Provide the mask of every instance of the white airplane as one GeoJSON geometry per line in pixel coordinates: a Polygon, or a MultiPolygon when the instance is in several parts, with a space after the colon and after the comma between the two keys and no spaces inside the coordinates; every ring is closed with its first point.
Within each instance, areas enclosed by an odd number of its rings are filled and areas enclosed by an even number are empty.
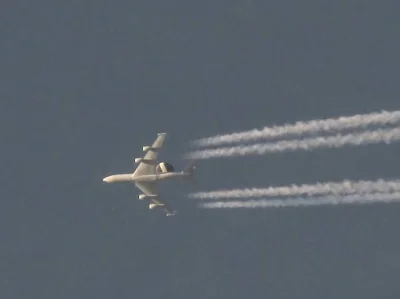
{"type": "Polygon", "coordinates": [[[172,216],[176,214],[176,211],[172,211],[170,207],[166,203],[159,200],[159,196],[156,188],[158,181],[176,178],[183,178],[193,180],[193,172],[195,168],[193,161],[182,171],[178,172],[174,171],[174,167],[170,164],[166,162],[158,162],[158,153],[164,142],[166,137],[166,133],[159,133],[152,146],[143,146],[143,150],[147,154],[142,158],[137,158],[133,161],[140,164],[133,173],[121,174],[117,174],[105,177],[103,181],[108,183],[121,182],[132,182],[143,192],[138,197],[140,201],[148,197],[150,200],[149,209],[153,209],[157,207],[163,207],[167,216],[172,216]]]}

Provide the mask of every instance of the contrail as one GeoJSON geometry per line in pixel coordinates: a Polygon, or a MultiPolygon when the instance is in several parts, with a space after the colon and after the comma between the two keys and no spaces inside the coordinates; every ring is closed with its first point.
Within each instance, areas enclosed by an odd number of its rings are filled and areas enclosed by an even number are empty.
{"type": "Polygon", "coordinates": [[[309,195],[307,196],[326,195],[330,194],[333,195],[338,196],[346,194],[354,194],[385,193],[399,191],[400,193],[400,180],[386,180],[380,179],[375,181],[368,181],[364,180],[356,181],[345,180],[341,182],[335,182],[317,183],[312,185],[308,184],[261,188],[257,188],[235,189],[193,193],[189,194],[189,198],[206,199],[237,198],[266,197],[279,197],[287,196],[291,197],[309,195]]]}
{"type": "Polygon", "coordinates": [[[379,129],[368,131],[361,133],[348,134],[344,135],[338,134],[334,136],[309,138],[301,140],[280,141],[272,143],[262,143],[251,145],[243,146],[225,147],[213,149],[192,151],[186,154],[186,158],[193,159],[206,159],[220,157],[247,156],[248,155],[261,155],[267,153],[301,150],[311,150],[325,147],[330,148],[339,148],[345,146],[355,146],[378,143],[384,142],[388,144],[394,141],[400,140],[400,128],[394,128],[390,129],[379,129]]]}
{"type": "Polygon", "coordinates": [[[325,132],[330,132],[328,133],[349,129],[364,129],[371,125],[382,125],[395,124],[400,122],[400,111],[393,111],[391,112],[385,111],[366,114],[361,114],[352,116],[326,119],[321,120],[301,121],[291,124],[286,124],[279,126],[265,127],[261,129],[255,129],[236,133],[220,135],[208,138],[199,139],[192,142],[195,145],[201,147],[252,141],[263,139],[269,139],[281,137],[320,133],[325,132]]]}
{"type": "Polygon", "coordinates": [[[400,192],[394,192],[392,193],[383,193],[361,194],[356,194],[338,197],[332,195],[328,196],[305,198],[274,199],[270,200],[264,199],[260,200],[240,201],[224,201],[201,203],[197,204],[201,207],[211,209],[222,208],[274,208],[295,207],[302,206],[306,207],[311,206],[328,205],[351,204],[362,204],[383,203],[400,202],[400,192]]]}

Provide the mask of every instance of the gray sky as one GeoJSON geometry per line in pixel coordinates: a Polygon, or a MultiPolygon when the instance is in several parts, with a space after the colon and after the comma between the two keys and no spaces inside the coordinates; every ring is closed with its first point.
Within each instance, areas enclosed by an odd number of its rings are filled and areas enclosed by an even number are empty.
{"type": "Polygon", "coordinates": [[[227,298],[399,298],[400,246],[398,235],[400,205],[384,205],[229,211],[197,209],[194,201],[186,198],[188,192],[221,188],[311,183],[328,180],[398,178],[398,145],[376,145],[360,148],[277,154],[258,157],[200,161],[197,166],[197,186],[175,182],[163,185],[160,191],[179,211],[179,217],[164,217],[161,211],[149,212],[147,205],[137,200],[138,191],[129,185],[104,185],[101,180],[105,175],[132,170],[132,158],[142,154],[141,146],[152,142],[157,132],[169,132],[161,157],[180,168],[190,139],[274,124],[399,108],[398,72],[400,51],[397,1],[239,1],[224,4],[219,1],[69,1],[63,4],[41,0],[3,3],[0,15],[0,84],[1,182],[0,237],[0,298],[227,298]]]}

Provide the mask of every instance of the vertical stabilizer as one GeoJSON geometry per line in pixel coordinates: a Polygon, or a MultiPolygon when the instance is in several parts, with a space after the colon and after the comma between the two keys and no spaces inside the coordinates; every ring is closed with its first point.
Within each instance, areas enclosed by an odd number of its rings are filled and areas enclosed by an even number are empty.
{"type": "Polygon", "coordinates": [[[187,178],[191,180],[193,182],[195,182],[194,177],[195,164],[194,166],[195,161],[193,160],[191,161],[190,161],[188,165],[187,165],[183,171],[183,173],[187,174],[188,175],[187,178]]]}

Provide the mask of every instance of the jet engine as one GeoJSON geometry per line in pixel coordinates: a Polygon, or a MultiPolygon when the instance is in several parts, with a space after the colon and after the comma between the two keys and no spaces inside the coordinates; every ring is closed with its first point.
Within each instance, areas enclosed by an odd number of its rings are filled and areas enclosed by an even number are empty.
{"type": "Polygon", "coordinates": [[[167,162],[160,162],[156,167],[156,173],[161,174],[159,173],[164,173],[173,172],[174,170],[174,166],[167,162]]]}
{"type": "Polygon", "coordinates": [[[144,194],[139,194],[138,199],[141,200],[145,199],[146,198],[156,198],[157,196],[158,195],[144,194]]]}
{"type": "Polygon", "coordinates": [[[149,203],[149,208],[150,210],[156,208],[157,206],[157,204],[151,203],[150,205],[149,203]]]}

